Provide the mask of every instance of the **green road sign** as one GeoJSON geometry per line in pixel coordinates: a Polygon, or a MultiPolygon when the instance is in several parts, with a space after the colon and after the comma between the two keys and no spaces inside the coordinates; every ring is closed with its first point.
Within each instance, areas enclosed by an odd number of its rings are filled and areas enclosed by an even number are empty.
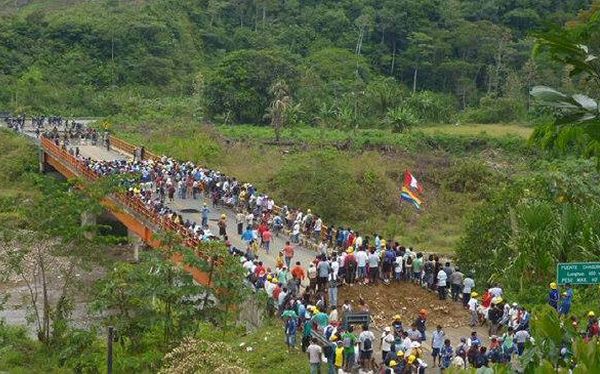
{"type": "Polygon", "coordinates": [[[557,284],[563,284],[569,283],[572,284],[600,284],[600,262],[586,262],[582,263],[557,263],[557,284]]]}

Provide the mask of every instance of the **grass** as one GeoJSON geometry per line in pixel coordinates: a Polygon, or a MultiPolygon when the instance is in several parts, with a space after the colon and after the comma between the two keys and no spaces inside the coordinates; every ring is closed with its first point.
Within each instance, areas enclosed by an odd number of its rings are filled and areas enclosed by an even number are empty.
{"type": "Polygon", "coordinates": [[[424,133],[429,135],[440,134],[466,136],[478,136],[478,135],[494,137],[517,136],[526,139],[530,137],[533,131],[533,128],[517,124],[464,124],[456,125],[447,124],[443,125],[432,125],[417,128],[424,133]]]}
{"type": "MultiPolygon", "coordinates": [[[[453,166],[471,160],[479,161],[485,169],[500,169],[502,174],[508,174],[523,166],[527,159],[527,147],[523,135],[530,129],[516,125],[472,125],[460,134],[449,132],[453,126],[429,126],[403,135],[380,129],[357,130],[353,146],[339,153],[351,175],[364,191],[355,197],[354,209],[361,212],[363,218],[357,220],[357,213],[334,219],[335,225],[350,226],[368,235],[377,232],[397,240],[404,245],[435,253],[452,254],[463,231],[463,217],[483,199],[476,194],[452,191],[442,186],[453,166]],[[399,202],[398,189],[405,169],[411,169],[425,186],[423,210],[417,211],[410,204],[399,202]],[[495,129],[482,135],[480,129],[495,129]],[[378,187],[368,186],[370,180],[378,187]],[[517,128],[521,135],[514,135],[517,128]]],[[[273,139],[273,130],[267,126],[206,126],[189,123],[178,123],[167,126],[145,122],[142,128],[134,125],[113,126],[119,135],[136,144],[143,144],[151,151],[184,160],[191,160],[252,183],[277,201],[305,208],[310,207],[319,214],[318,199],[313,193],[308,200],[296,199],[289,201],[290,191],[297,190],[297,183],[303,183],[301,177],[283,182],[277,178],[283,168],[295,161],[318,168],[311,160],[314,151],[326,150],[330,145],[347,141],[353,133],[336,129],[323,129],[307,127],[286,128],[283,132],[283,140],[293,143],[281,146],[270,144],[273,139]]],[[[348,200],[339,195],[338,206],[348,200]]],[[[333,219],[324,217],[325,223],[331,223],[333,219]]],[[[470,179],[471,175],[465,175],[463,179],[470,179]]],[[[318,172],[311,168],[310,173],[318,172]]]]}

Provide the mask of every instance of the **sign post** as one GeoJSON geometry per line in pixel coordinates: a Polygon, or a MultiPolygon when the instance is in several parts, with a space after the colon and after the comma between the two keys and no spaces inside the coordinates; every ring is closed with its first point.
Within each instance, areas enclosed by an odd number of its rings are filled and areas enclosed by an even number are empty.
{"type": "Polygon", "coordinates": [[[560,284],[585,285],[596,284],[600,284],[600,262],[578,262],[574,263],[557,263],[557,283],[560,284]]]}

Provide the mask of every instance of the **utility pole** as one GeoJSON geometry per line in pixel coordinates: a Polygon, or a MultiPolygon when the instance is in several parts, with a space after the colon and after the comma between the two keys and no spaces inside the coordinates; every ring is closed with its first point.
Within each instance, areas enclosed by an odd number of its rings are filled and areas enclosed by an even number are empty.
{"type": "Polygon", "coordinates": [[[108,329],[107,346],[107,374],[112,374],[113,356],[113,349],[114,331],[114,327],[109,325],[108,329]]]}

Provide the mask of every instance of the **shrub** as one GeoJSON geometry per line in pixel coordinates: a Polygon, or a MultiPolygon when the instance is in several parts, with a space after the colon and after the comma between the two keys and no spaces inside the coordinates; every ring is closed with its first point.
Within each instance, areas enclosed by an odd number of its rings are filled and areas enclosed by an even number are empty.
{"type": "Polygon", "coordinates": [[[453,121],[456,115],[456,102],[455,98],[444,94],[427,91],[422,91],[411,95],[406,98],[403,104],[403,107],[410,110],[417,115],[420,121],[432,123],[449,123],[453,121]]]}
{"type": "Polygon", "coordinates": [[[478,108],[470,108],[464,112],[462,118],[465,122],[476,123],[504,123],[517,121],[523,119],[525,116],[525,109],[523,103],[517,99],[508,97],[497,97],[488,95],[483,97],[481,100],[478,108]]]}
{"type": "Polygon", "coordinates": [[[385,120],[386,124],[391,128],[392,132],[400,133],[405,131],[413,127],[419,123],[419,118],[411,109],[402,107],[398,107],[387,111],[385,120]]]}

